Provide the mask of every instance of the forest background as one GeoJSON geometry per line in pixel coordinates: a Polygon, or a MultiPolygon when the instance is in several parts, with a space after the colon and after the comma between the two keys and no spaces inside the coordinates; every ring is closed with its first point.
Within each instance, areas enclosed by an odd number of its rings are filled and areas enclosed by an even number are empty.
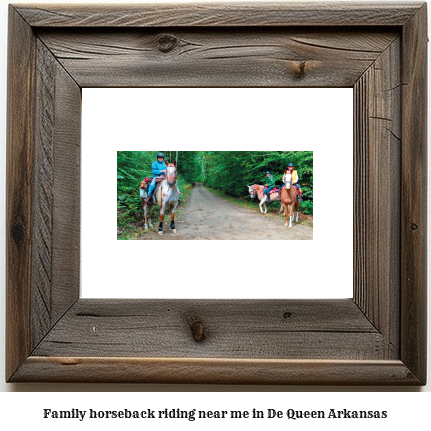
{"type": "MultiPolygon", "coordinates": [[[[265,184],[265,172],[270,170],[277,184],[282,184],[282,178],[288,163],[293,163],[298,171],[299,179],[303,192],[303,202],[301,206],[301,212],[308,214],[313,214],[313,151],[162,151],[167,161],[177,161],[179,189],[183,192],[180,197],[180,204],[189,197],[193,182],[200,182],[213,191],[218,191],[239,201],[251,201],[247,185],[258,184],[265,184]]],[[[157,151],[117,151],[117,228],[121,228],[141,220],[143,216],[142,204],[139,194],[140,182],[146,177],[152,177],[151,166],[156,159],[157,151]]]]}

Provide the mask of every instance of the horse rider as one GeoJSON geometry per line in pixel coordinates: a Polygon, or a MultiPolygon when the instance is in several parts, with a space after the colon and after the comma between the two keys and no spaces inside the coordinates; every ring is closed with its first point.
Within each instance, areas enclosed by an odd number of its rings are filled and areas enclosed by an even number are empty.
{"type": "Polygon", "coordinates": [[[166,165],[164,159],[164,154],[160,152],[157,155],[157,161],[153,162],[152,164],[152,168],[153,178],[151,183],[149,187],[148,196],[149,196],[148,201],[150,201],[154,191],[156,183],[156,178],[166,174],[166,165]]]}
{"type": "Polygon", "coordinates": [[[270,191],[274,188],[275,184],[275,182],[274,178],[269,171],[266,172],[265,187],[265,192],[267,196],[268,203],[270,203],[271,202],[270,197],[270,191]]]}
{"type": "Polygon", "coordinates": [[[288,169],[287,168],[284,170],[284,174],[282,180],[282,184],[280,188],[280,197],[281,195],[281,191],[284,186],[285,186],[288,181],[289,177],[291,180],[291,175],[288,169]]]}
{"type": "MultiPolygon", "coordinates": [[[[297,194],[297,198],[298,202],[302,202],[302,190],[299,184],[298,183],[299,177],[297,172],[298,171],[294,169],[294,164],[289,162],[288,166],[288,170],[292,177],[292,185],[296,186],[297,194]]],[[[283,183],[284,181],[284,177],[283,177],[283,183]]]]}

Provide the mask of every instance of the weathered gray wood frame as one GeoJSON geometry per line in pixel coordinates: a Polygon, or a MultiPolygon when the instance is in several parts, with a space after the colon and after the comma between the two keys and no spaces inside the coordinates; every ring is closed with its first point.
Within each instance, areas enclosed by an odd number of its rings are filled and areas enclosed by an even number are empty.
{"type": "Polygon", "coordinates": [[[379,384],[420,385],[426,383],[426,173],[426,91],[426,4],[409,2],[405,4],[331,3],[327,4],[135,5],[100,6],[10,5],[9,26],[7,165],[7,350],[6,377],[8,381],[261,383],[306,384],[379,384]],[[354,155],[354,299],[341,300],[85,300],[79,298],[80,131],[81,87],[196,86],[353,87],[355,108],[354,155]]]}

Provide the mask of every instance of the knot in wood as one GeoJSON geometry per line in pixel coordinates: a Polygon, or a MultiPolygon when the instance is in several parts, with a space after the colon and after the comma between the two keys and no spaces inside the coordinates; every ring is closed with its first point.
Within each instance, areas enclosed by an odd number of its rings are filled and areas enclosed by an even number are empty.
{"type": "Polygon", "coordinates": [[[307,65],[306,61],[302,61],[298,63],[300,64],[296,64],[296,66],[294,69],[297,78],[301,78],[305,77],[306,73],[306,69],[307,65]]]}
{"type": "Polygon", "coordinates": [[[292,315],[292,313],[290,312],[285,312],[283,315],[284,318],[286,319],[291,317],[292,315]]]}
{"type": "Polygon", "coordinates": [[[193,339],[197,342],[202,342],[206,337],[206,330],[203,322],[195,316],[188,316],[187,319],[192,335],[193,339]]]}
{"type": "Polygon", "coordinates": [[[178,43],[178,39],[176,36],[169,34],[164,34],[159,36],[157,40],[158,46],[159,51],[166,53],[173,50],[177,45],[178,43]]]}
{"type": "Polygon", "coordinates": [[[416,223],[412,223],[411,226],[411,230],[417,230],[418,229],[418,225],[416,223]]]}
{"type": "Polygon", "coordinates": [[[11,230],[11,234],[13,239],[17,244],[21,244],[24,240],[25,236],[25,229],[23,225],[19,223],[15,223],[17,224],[12,225],[11,230]]]}

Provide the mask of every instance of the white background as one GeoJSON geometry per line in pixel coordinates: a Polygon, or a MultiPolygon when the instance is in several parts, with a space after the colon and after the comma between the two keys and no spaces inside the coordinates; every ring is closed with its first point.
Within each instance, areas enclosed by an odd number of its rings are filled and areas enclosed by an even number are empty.
{"type": "MultiPolygon", "coordinates": [[[[4,429],[8,429],[24,427],[49,430],[54,429],[74,430],[95,428],[92,422],[80,427],[77,421],[55,422],[47,423],[42,420],[42,409],[48,407],[60,409],[81,408],[140,408],[161,406],[171,408],[176,407],[222,408],[228,405],[231,409],[262,408],[271,406],[282,409],[290,407],[306,409],[319,408],[359,408],[370,405],[378,409],[387,409],[391,412],[390,423],[351,421],[317,423],[319,428],[335,430],[341,428],[382,430],[384,425],[392,429],[427,429],[429,425],[429,406],[431,402],[431,384],[423,388],[385,387],[315,387],[192,385],[159,385],[69,384],[7,384],[0,378],[0,410],[0,426],[4,429]],[[161,391],[182,391],[180,395],[174,392],[157,394],[161,391]],[[253,393],[237,393],[232,391],[253,391],[253,393]],[[109,391],[125,391],[121,394],[113,394],[109,391]],[[426,391],[427,393],[410,393],[416,391],[426,391]],[[32,394],[33,391],[45,392],[40,394],[32,394]],[[73,391],[86,391],[76,395],[73,391]],[[382,390],[394,393],[381,393],[382,390]],[[101,394],[93,391],[108,392],[101,394]],[[216,391],[227,391],[220,394],[216,391]],[[197,393],[192,391],[205,391],[197,393]],[[19,393],[6,392],[15,391],[19,393]]],[[[0,183],[0,202],[3,211],[0,212],[0,222],[4,227],[5,177],[6,62],[7,8],[7,2],[1,2],[0,7],[0,169],[2,176],[0,183]]],[[[2,295],[0,295],[0,313],[3,317],[5,310],[4,297],[5,242],[4,229],[0,229],[0,280],[2,295]]],[[[316,422],[280,422],[272,428],[316,429],[316,422]]],[[[0,369],[4,369],[4,317],[0,322],[0,369]]],[[[238,430],[238,422],[206,424],[206,428],[234,427],[238,430]]],[[[126,424],[114,422],[99,422],[107,430],[116,430],[126,424]]],[[[177,429],[203,425],[197,421],[195,426],[188,423],[168,422],[177,429]]],[[[262,429],[261,423],[247,422],[247,429],[262,429]]],[[[149,428],[148,424],[139,422],[133,428],[130,424],[127,429],[141,429],[149,428]]],[[[26,3],[28,1],[14,0],[14,3],[26,3]]],[[[431,353],[427,357],[430,364],[431,353]]],[[[66,3],[59,0],[53,3],[66,3]]],[[[87,0],[87,4],[95,1],[87,0]]],[[[431,309],[430,299],[428,308],[431,309]]],[[[156,423],[159,430],[160,423],[156,423]]]]}
{"type": "Polygon", "coordinates": [[[425,394],[405,394],[395,393],[383,394],[371,393],[337,394],[344,396],[342,401],[337,400],[336,394],[324,393],[285,393],[281,392],[263,393],[199,393],[166,393],[144,394],[137,393],[119,394],[98,393],[80,394],[44,394],[40,397],[35,394],[7,394],[10,407],[1,420],[10,419],[11,424],[24,423],[23,414],[32,419],[31,423],[35,430],[51,431],[110,430],[124,429],[128,431],[143,430],[204,430],[208,431],[231,430],[248,430],[252,431],[273,430],[281,431],[292,430],[354,431],[375,430],[428,430],[430,422],[429,417],[429,406],[425,403],[431,398],[425,394]],[[251,411],[255,408],[266,413],[270,409],[285,412],[289,409],[298,410],[323,410],[326,417],[330,409],[341,410],[376,410],[387,411],[388,419],[306,419],[290,420],[285,417],[269,419],[198,419],[192,422],[185,419],[125,419],[121,420],[89,419],[89,412],[81,423],[78,419],[43,419],[44,409],[49,409],[66,410],[74,409],[99,411],[114,410],[169,410],[173,408],[188,411],[193,409],[219,411],[224,410],[251,411]]]}
{"type": "MultiPolygon", "coordinates": [[[[209,88],[149,88],[143,89],[83,89],[82,172],[82,297],[93,298],[298,298],[352,298],[353,289],[353,89],[209,88]],[[314,151],[314,217],[313,240],[284,241],[256,240],[143,242],[139,241],[117,241],[116,236],[116,201],[117,197],[116,160],[117,151],[146,150],[157,151],[161,148],[176,150],[269,150],[314,151]],[[175,283],[153,283],[142,275],[150,270],[158,280],[168,273],[175,283]],[[166,265],[163,274],[157,274],[157,257],[162,251],[166,265]],[[280,276],[279,270],[265,270],[278,266],[279,262],[292,277],[280,276]],[[167,106],[172,114],[167,128],[164,113],[167,106]]],[[[263,183],[266,168],[256,173],[256,183],[263,183]]],[[[274,172],[275,179],[281,179],[282,172],[274,172]]],[[[175,224],[181,235],[181,219],[175,224]]],[[[244,185],[244,196],[249,191],[244,185]]]]}

